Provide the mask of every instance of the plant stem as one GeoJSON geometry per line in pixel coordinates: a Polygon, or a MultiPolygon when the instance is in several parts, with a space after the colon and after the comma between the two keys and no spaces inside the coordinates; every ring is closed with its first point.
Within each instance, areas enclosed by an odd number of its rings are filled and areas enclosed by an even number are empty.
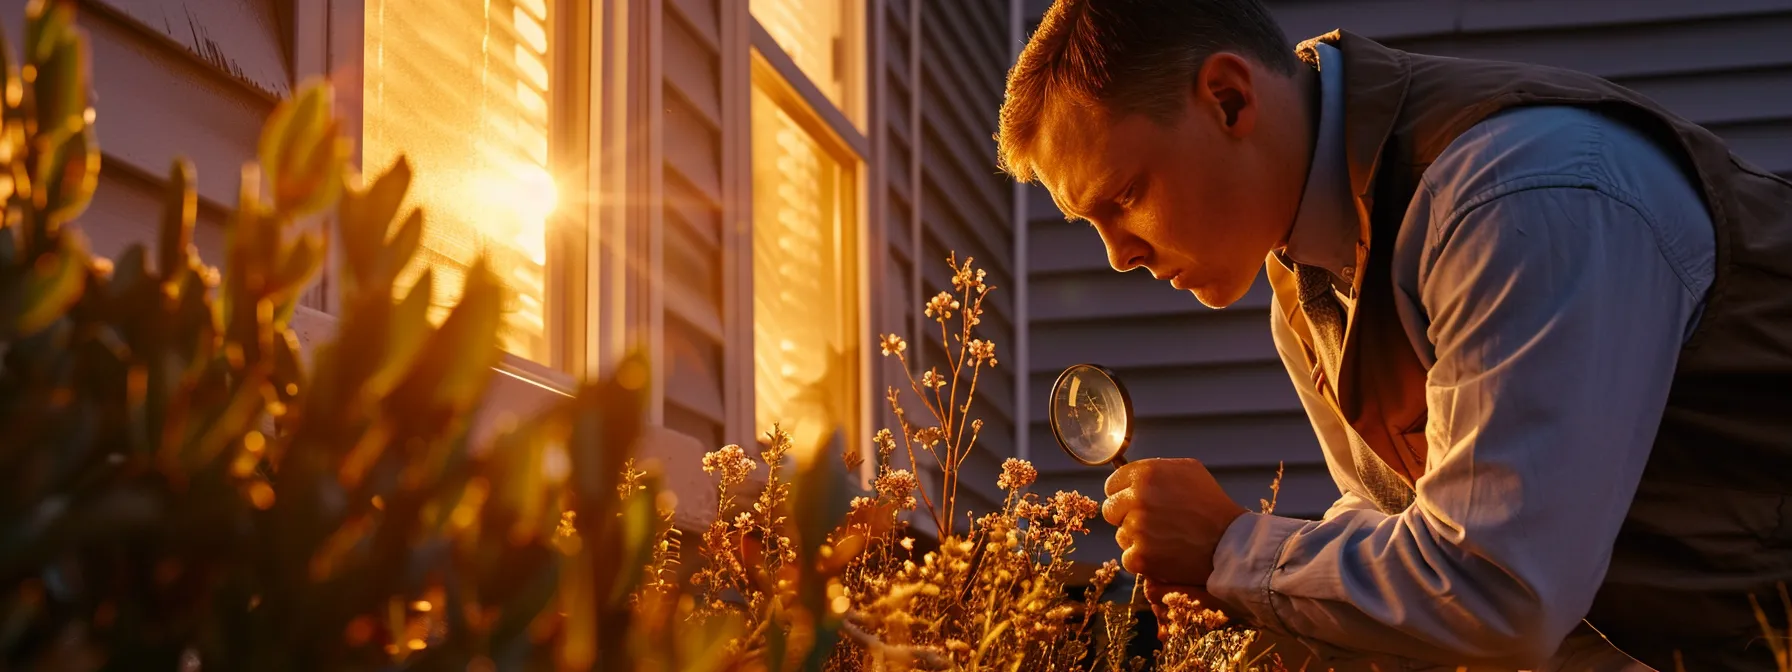
{"type": "MultiPolygon", "coordinates": [[[[979,377],[981,365],[981,360],[973,362],[973,372],[969,389],[962,412],[957,433],[961,437],[968,419],[968,411],[972,402],[975,397],[975,393],[979,377]]],[[[965,445],[960,452],[962,460],[962,454],[969,451],[970,446],[965,445]]]]}
{"type": "MultiPolygon", "coordinates": [[[[898,390],[891,386],[887,398],[902,430],[904,446],[910,460],[911,468],[919,484],[919,467],[911,438],[911,424],[907,421],[905,411],[900,407],[898,390]]],[[[935,520],[937,529],[942,525],[938,511],[924,487],[918,487],[929,513],[935,520]]],[[[910,378],[913,385],[912,373],[910,378]]]]}
{"type": "MultiPolygon", "coordinates": [[[[939,321],[939,348],[946,353],[946,367],[952,368],[952,391],[941,404],[945,413],[939,420],[939,430],[945,434],[941,439],[946,443],[946,457],[952,457],[952,413],[959,404],[959,369],[952,361],[952,339],[946,338],[946,321],[939,321]]],[[[935,387],[933,396],[939,396],[939,389],[935,387]]],[[[958,351],[964,351],[964,345],[961,341],[958,351]]]]}
{"type": "MultiPolygon", "coordinates": [[[[904,355],[898,354],[899,361],[904,365],[903,367],[911,385],[911,389],[920,399],[924,405],[937,419],[941,417],[940,410],[935,407],[934,403],[929,401],[926,396],[921,390],[921,386],[909,369],[908,363],[904,355]]],[[[894,397],[889,397],[891,403],[895,403],[894,397]]]]}
{"type": "Polygon", "coordinates": [[[983,655],[994,641],[1013,624],[1011,620],[1005,620],[986,635],[980,645],[976,653],[972,657],[969,669],[974,670],[979,669],[979,664],[983,655]]]}

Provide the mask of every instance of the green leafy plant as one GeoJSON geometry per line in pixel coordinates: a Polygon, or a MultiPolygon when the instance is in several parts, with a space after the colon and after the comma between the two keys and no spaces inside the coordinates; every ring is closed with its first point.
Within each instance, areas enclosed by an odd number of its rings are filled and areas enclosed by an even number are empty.
{"type": "Polygon", "coordinates": [[[172,166],[156,245],[131,247],[115,262],[92,257],[74,222],[94,193],[99,160],[87,95],[85,43],[71,2],[37,2],[29,5],[23,60],[0,43],[0,192],[6,212],[0,239],[0,444],[0,668],[61,670],[720,669],[728,622],[685,628],[657,596],[666,582],[642,568],[669,560],[653,466],[624,471],[639,430],[647,364],[636,357],[622,361],[609,379],[582,385],[562,403],[482,446],[472,446],[467,423],[499,358],[496,339],[505,289],[482,262],[472,267],[460,300],[437,325],[427,318],[432,274],[403,289],[396,282],[416,254],[426,216],[400,210],[412,174],[403,159],[365,185],[347,168],[327,86],[308,85],[267,120],[256,163],[245,167],[222,272],[201,262],[192,243],[197,202],[189,163],[172,166]],[[342,252],[338,332],[355,337],[318,344],[307,357],[289,327],[299,297],[327,259],[326,235],[295,223],[314,213],[331,213],[342,252]]]}

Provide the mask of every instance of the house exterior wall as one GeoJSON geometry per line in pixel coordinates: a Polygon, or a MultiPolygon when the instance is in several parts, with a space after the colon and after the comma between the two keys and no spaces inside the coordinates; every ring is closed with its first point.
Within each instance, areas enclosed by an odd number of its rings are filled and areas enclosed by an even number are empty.
{"type": "MultiPolygon", "coordinates": [[[[872,88],[874,146],[882,147],[873,206],[881,218],[883,267],[877,289],[879,332],[904,335],[916,377],[930,365],[945,371],[938,326],[920,314],[925,298],[952,289],[946,256],[972,257],[997,289],[989,295],[977,336],[997,342],[998,367],[980,377],[972,416],[985,420],[977,445],[961,468],[961,509],[986,512],[999,501],[994,483],[1002,460],[1017,454],[1017,380],[1024,364],[1012,355],[1023,330],[1016,328],[1016,298],[1025,279],[1015,277],[1014,212],[1011,183],[997,173],[993,136],[1006,70],[1013,57],[1010,36],[1011,3],[1007,0],[879,0],[876,4],[874,74],[883,83],[872,88]]],[[[895,358],[881,358],[872,392],[878,405],[875,427],[896,427],[881,398],[886,386],[897,386],[911,418],[924,414],[895,358]]]]}
{"type": "MultiPolygon", "coordinates": [[[[1031,304],[1029,369],[1034,395],[1043,394],[1062,367],[1081,361],[1098,361],[1116,368],[1128,384],[1141,419],[1134,445],[1140,456],[1189,456],[1203,459],[1235,499],[1253,506],[1266,492],[1279,460],[1287,465],[1277,512],[1317,517],[1338,494],[1325,469],[1316,441],[1267,332],[1269,291],[1261,279],[1240,304],[1216,312],[1141,273],[1116,274],[1108,267],[1098,236],[1085,224],[1067,224],[1044,190],[1032,186],[1027,208],[1031,304]]],[[[1530,62],[1587,71],[1632,88],[1724,137],[1738,155],[1783,175],[1792,174],[1792,54],[1780,46],[1792,31],[1792,3],[1785,0],[1715,0],[1703,2],[1608,2],[1597,0],[1272,0],[1268,3],[1293,41],[1342,27],[1402,49],[1438,55],[1530,62]]],[[[1054,449],[1035,448],[1044,488],[1073,487],[1099,491],[1103,473],[1073,464],[1054,449]]],[[[1035,446],[1053,446],[1047,427],[1036,420],[1030,428],[1035,446]]],[[[1049,2],[1028,0],[1028,24],[1034,26],[1049,2]]]]}
{"type": "MultiPolygon", "coordinates": [[[[656,365],[647,451],[665,459],[690,508],[702,509],[708,482],[696,467],[704,450],[755,440],[752,323],[752,299],[751,174],[748,111],[751,53],[777,48],[749,13],[747,0],[591,0],[561,0],[556,41],[586,41],[556,64],[556,89],[586,100],[555,100],[555,154],[596,198],[564,216],[579,230],[562,241],[579,252],[549,274],[575,298],[566,356],[553,367],[510,361],[489,392],[475,431],[487,432],[502,413],[523,415],[558,398],[581,374],[600,374],[624,350],[645,349],[656,365]]],[[[974,257],[1002,290],[991,298],[981,331],[1007,348],[1023,330],[1015,327],[1014,214],[1011,186],[994,173],[994,116],[1010,51],[1010,0],[865,0],[855,5],[860,27],[841,54],[862,64],[862,102],[837,107],[809,101],[818,117],[859,157],[856,212],[863,290],[858,389],[865,390],[851,446],[869,446],[869,429],[888,425],[881,390],[907,378],[873,352],[876,333],[902,333],[921,346],[918,312],[923,296],[951,286],[944,265],[948,249],[974,257]]],[[[98,195],[80,222],[100,254],[116,255],[131,243],[152,240],[166,170],[177,155],[195,161],[201,202],[198,243],[206,260],[222,260],[224,214],[235,204],[240,166],[253,159],[262,122],[276,103],[308,75],[330,74],[348,134],[360,133],[361,0],[82,0],[80,22],[92,40],[95,99],[103,161],[98,195]]],[[[985,376],[980,383],[983,452],[968,463],[972,507],[986,511],[1000,458],[1015,453],[1015,394],[1021,361],[1008,356],[1006,376],[985,376]]],[[[327,290],[308,296],[294,327],[307,344],[334,334],[327,290]]],[[[17,46],[26,0],[0,0],[0,17],[17,46]]],[[[788,60],[767,54],[782,78],[801,77],[788,60]]]]}
{"type": "MultiPolygon", "coordinates": [[[[288,89],[290,77],[281,44],[249,40],[210,44],[214,60],[227,63],[251,62],[258,81],[247,76],[248,70],[225,71],[203,57],[194,47],[133,14],[143,2],[116,1],[83,3],[80,23],[90,37],[96,132],[101,144],[103,168],[95,198],[81,221],[97,253],[114,257],[132,242],[152,239],[161,208],[160,191],[176,156],[186,156],[196,167],[200,205],[196,242],[207,259],[221,259],[223,207],[235,204],[240,165],[254,154],[262,121],[288,89]]],[[[0,0],[0,20],[15,55],[22,44],[25,0],[0,0]]],[[[243,3],[232,19],[259,26],[275,22],[272,4],[243,3]]],[[[188,25],[198,33],[229,32],[216,16],[201,9],[188,25]]]]}
{"type": "Polygon", "coordinates": [[[679,0],[666,2],[661,27],[665,67],[663,72],[664,196],[663,222],[667,296],[663,346],[666,371],[665,426],[696,438],[701,445],[716,447],[731,441],[746,441],[746,437],[728,438],[725,394],[730,377],[724,353],[729,340],[724,321],[723,187],[722,32],[718,0],[679,0]]]}

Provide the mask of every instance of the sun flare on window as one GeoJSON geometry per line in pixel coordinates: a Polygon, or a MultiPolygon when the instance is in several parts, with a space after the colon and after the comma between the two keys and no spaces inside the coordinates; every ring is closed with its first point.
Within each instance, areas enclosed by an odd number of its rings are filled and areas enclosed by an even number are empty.
{"type": "MultiPolygon", "coordinates": [[[[506,352],[543,363],[549,357],[548,230],[560,197],[549,164],[551,79],[549,6],[546,0],[366,0],[363,173],[384,171],[401,155],[408,156],[416,174],[407,204],[424,208],[426,225],[420,258],[436,275],[433,317],[439,321],[458,298],[466,272],[482,253],[513,292],[500,339],[506,352]]],[[[405,277],[400,291],[406,291],[423,270],[415,267],[405,277]]]]}

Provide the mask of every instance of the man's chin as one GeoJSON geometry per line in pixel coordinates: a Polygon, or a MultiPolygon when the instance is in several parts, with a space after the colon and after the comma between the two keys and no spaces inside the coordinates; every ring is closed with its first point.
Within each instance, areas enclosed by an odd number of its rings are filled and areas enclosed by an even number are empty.
{"type": "Polygon", "coordinates": [[[1243,298],[1250,287],[1246,286],[1245,291],[1223,291],[1214,286],[1206,285],[1191,288],[1187,291],[1203,304],[1211,309],[1222,309],[1230,306],[1243,298]]]}

